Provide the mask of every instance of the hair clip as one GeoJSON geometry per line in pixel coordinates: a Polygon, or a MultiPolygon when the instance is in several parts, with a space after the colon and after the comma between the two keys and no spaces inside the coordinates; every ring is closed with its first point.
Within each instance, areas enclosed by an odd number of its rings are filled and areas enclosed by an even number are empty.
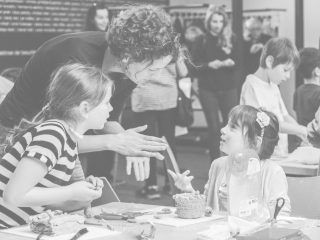
{"type": "Polygon", "coordinates": [[[257,118],[256,121],[259,125],[261,129],[261,138],[263,138],[264,134],[264,128],[270,124],[270,118],[265,112],[261,111],[260,110],[257,114],[257,118]]]}
{"type": "Polygon", "coordinates": [[[264,112],[261,111],[257,113],[257,118],[256,120],[262,129],[269,125],[270,123],[270,117],[264,112]]]}

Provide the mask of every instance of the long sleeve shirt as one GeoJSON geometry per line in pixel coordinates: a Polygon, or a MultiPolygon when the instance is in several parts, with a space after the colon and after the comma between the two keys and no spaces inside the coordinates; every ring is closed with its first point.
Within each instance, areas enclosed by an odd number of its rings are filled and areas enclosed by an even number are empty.
{"type": "MultiPolygon", "coordinates": [[[[270,160],[261,160],[261,183],[263,204],[267,205],[275,203],[277,198],[282,197],[285,199],[285,205],[281,210],[280,215],[289,215],[291,211],[291,207],[290,200],[288,196],[288,185],[285,174],[283,170],[279,165],[275,163],[270,160]]],[[[227,170],[227,164],[228,160],[227,157],[222,157],[215,160],[212,164],[209,173],[209,178],[206,184],[204,193],[206,197],[206,204],[211,207],[215,211],[223,211],[227,205],[228,196],[221,197],[219,190],[225,185],[223,180],[227,170]]]]}

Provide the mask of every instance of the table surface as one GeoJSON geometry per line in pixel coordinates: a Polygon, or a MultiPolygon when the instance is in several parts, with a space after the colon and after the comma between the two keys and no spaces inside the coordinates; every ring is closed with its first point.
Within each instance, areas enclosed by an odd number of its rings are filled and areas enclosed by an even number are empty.
{"type": "MultiPolygon", "coordinates": [[[[156,225],[156,233],[155,240],[183,239],[184,240],[193,240],[197,239],[197,233],[201,231],[207,230],[214,221],[208,222],[191,225],[187,227],[182,227],[178,228],[161,225],[156,225]]],[[[111,239],[118,240],[137,240],[139,235],[143,229],[145,232],[149,232],[149,226],[135,223],[130,223],[120,220],[115,220],[113,221],[108,221],[115,229],[122,232],[122,233],[118,235],[114,235],[109,237],[97,238],[95,240],[111,239]]],[[[117,209],[135,209],[146,210],[152,208],[156,208],[160,206],[139,204],[132,203],[111,203],[95,208],[94,211],[101,211],[101,208],[104,208],[112,210],[117,209]]],[[[310,239],[315,240],[320,240],[320,221],[316,220],[306,220],[311,222],[309,225],[313,225],[315,227],[305,227],[301,229],[310,239]]],[[[26,240],[31,238],[27,238],[9,234],[0,232],[0,239],[11,240],[26,240]]]]}
{"type": "Polygon", "coordinates": [[[308,165],[299,163],[284,161],[286,160],[273,160],[281,166],[286,174],[286,175],[291,176],[317,176],[318,170],[318,165],[308,165]]]}

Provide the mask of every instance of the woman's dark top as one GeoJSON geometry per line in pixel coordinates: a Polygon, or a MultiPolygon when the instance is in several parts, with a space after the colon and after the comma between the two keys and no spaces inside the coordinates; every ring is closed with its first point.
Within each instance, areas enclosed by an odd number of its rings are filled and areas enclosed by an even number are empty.
{"type": "Polygon", "coordinates": [[[236,38],[233,34],[232,38],[232,42],[233,46],[229,54],[224,51],[218,44],[218,37],[214,36],[210,34],[206,34],[206,35],[198,39],[197,40],[191,50],[192,58],[196,67],[195,73],[199,80],[199,87],[205,89],[213,91],[229,90],[237,87],[236,69],[239,62],[239,48],[237,44],[236,38]],[[208,63],[215,60],[219,60],[223,61],[229,58],[232,59],[236,64],[232,67],[223,67],[216,70],[208,67],[208,63]]]}

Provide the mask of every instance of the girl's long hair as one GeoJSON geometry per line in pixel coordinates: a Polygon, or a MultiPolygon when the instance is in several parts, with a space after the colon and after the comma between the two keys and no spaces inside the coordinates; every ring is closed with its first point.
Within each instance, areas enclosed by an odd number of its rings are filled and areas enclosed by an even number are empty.
{"type": "Polygon", "coordinates": [[[98,105],[103,101],[113,85],[111,80],[97,67],[86,65],[79,63],[69,63],[57,69],[52,75],[51,82],[47,91],[47,103],[40,112],[36,115],[32,121],[22,119],[19,125],[13,129],[7,137],[7,147],[12,146],[18,139],[21,136],[30,128],[50,119],[58,119],[78,124],[80,116],[74,110],[81,102],[86,101],[90,104],[92,108],[98,105]]]}
{"type": "Polygon", "coordinates": [[[233,34],[229,23],[229,18],[225,10],[225,6],[220,6],[210,5],[206,13],[205,20],[205,28],[208,34],[211,30],[210,28],[210,24],[212,17],[214,14],[221,15],[223,18],[223,27],[221,32],[218,36],[218,46],[222,48],[226,48],[230,50],[233,48],[232,39],[233,34]]]}

